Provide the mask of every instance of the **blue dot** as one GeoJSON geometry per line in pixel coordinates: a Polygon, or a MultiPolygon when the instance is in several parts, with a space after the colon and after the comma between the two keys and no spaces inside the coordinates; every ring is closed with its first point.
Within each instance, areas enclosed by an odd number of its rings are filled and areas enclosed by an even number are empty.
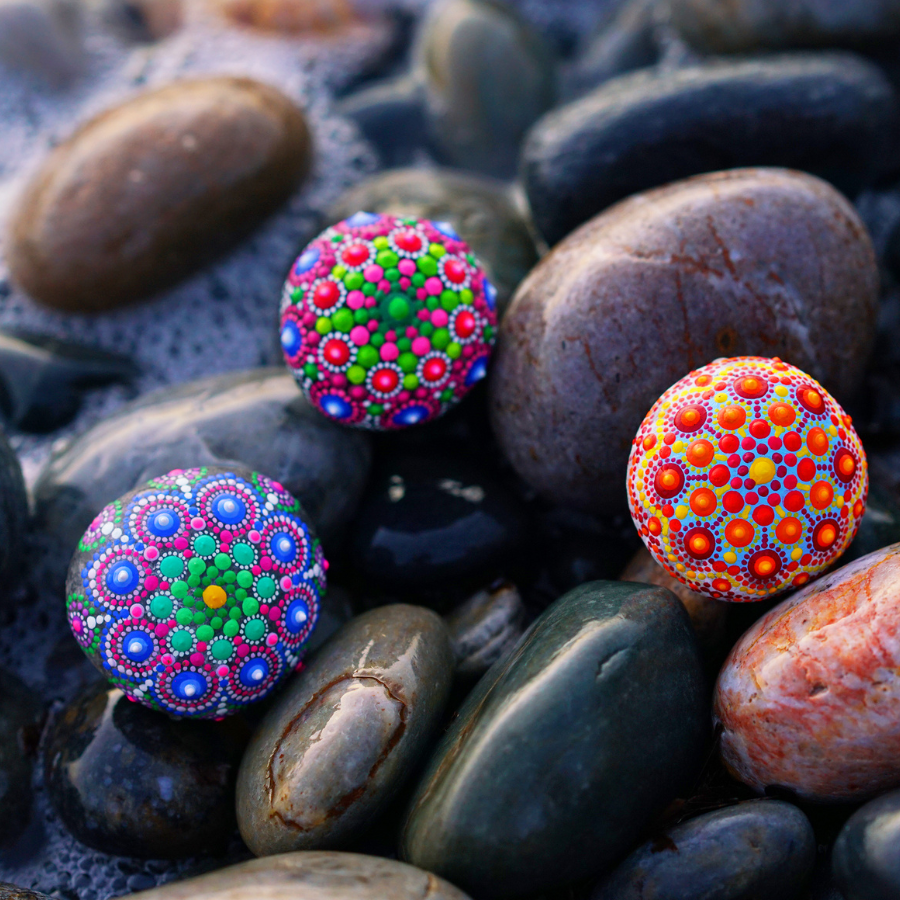
{"type": "Polygon", "coordinates": [[[307,272],[315,266],[320,257],[320,250],[316,247],[310,247],[305,250],[295,262],[294,271],[295,275],[299,276],[307,272]]]}
{"type": "Polygon", "coordinates": [[[308,607],[305,601],[298,598],[291,603],[287,610],[285,618],[285,624],[288,630],[293,634],[299,633],[306,624],[309,617],[309,612],[308,607]]]}
{"type": "Polygon", "coordinates": [[[465,381],[466,386],[471,386],[485,377],[487,373],[488,356],[482,356],[475,360],[472,364],[466,376],[465,381]]]}
{"type": "Polygon", "coordinates": [[[415,425],[427,419],[429,415],[429,411],[427,407],[420,405],[414,405],[405,408],[394,415],[392,420],[394,424],[405,426],[415,425]]]}
{"type": "Polygon", "coordinates": [[[127,560],[120,560],[111,566],[106,575],[106,585],[111,592],[117,595],[127,595],[136,590],[140,583],[140,575],[135,565],[127,560]]]}
{"type": "Polygon", "coordinates": [[[345,221],[345,224],[350,227],[359,227],[369,225],[376,223],[381,219],[380,215],[361,211],[356,213],[345,221]]]}
{"type": "Polygon", "coordinates": [[[174,509],[167,508],[158,510],[151,515],[147,522],[147,528],[154,536],[165,538],[170,537],[178,531],[181,525],[181,520],[177,513],[174,509]]]}
{"type": "Polygon", "coordinates": [[[283,563],[287,563],[291,562],[296,558],[297,552],[297,548],[295,540],[290,534],[284,533],[277,533],[272,538],[270,544],[271,552],[276,559],[283,563]]]}
{"type": "Polygon", "coordinates": [[[320,405],[323,411],[328,415],[337,419],[343,419],[350,416],[352,412],[352,407],[346,400],[339,396],[335,395],[326,395],[320,399],[320,405]]]}
{"type": "Polygon", "coordinates": [[[233,494],[226,493],[217,496],[212,505],[212,513],[222,522],[231,525],[240,523],[246,515],[246,506],[241,498],[233,494]]]}
{"type": "Polygon", "coordinates": [[[299,328],[295,322],[289,319],[284,324],[281,331],[281,342],[284,352],[289,356],[294,356],[299,352],[302,346],[302,340],[299,328]]]}
{"type": "Polygon", "coordinates": [[[497,291],[496,289],[486,276],[483,276],[483,288],[487,305],[492,310],[496,310],[497,291]]]}
{"type": "Polygon", "coordinates": [[[460,237],[454,228],[450,223],[443,221],[433,221],[432,224],[437,231],[449,238],[455,240],[460,240],[460,237]]]}
{"type": "Polygon", "coordinates": [[[198,699],[206,693],[208,686],[206,680],[200,673],[190,671],[180,673],[174,677],[171,683],[171,689],[176,696],[183,700],[189,701],[198,699]]]}
{"type": "Polygon", "coordinates": [[[126,658],[136,663],[142,663],[146,661],[152,653],[154,648],[153,641],[147,633],[139,630],[135,630],[126,634],[123,640],[122,647],[122,652],[126,658]]]}
{"type": "Polygon", "coordinates": [[[265,681],[269,674],[270,668],[267,660],[260,658],[248,660],[242,667],[239,676],[241,682],[244,686],[252,688],[257,686],[265,681]]]}

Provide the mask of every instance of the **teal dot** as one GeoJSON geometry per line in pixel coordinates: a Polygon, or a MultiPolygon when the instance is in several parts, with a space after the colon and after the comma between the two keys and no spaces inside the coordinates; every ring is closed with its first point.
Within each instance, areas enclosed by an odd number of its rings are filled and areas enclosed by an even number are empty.
{"type": "Polygon", "coordinates": [[[252,585],[253,577],[251,573],[247,571],[240,571],[237,576],[237,582],[240,587],[244,588],[248,588],[252,585]]]}
{"type": "Polygon", "coordinates": [[[243,613],[248,616],[255,615],[259,609],[259,602],[254,598],[251,597],[244,600],[242,606],[243,613]]]}
{"type": "Polygon", "coordinates": [[[212,656],[216,659],[221,661],[229,658],[232,654],[233,650],[233,646],[231,642],[225,638],[220,638],[213,643],[210,649],[212,656]]]}
{"type": "Polygon", "coordinates": [[[255,554],[251,546],[245,543],[236,543],[232,549],[233,556],[237,563],[241,565],[250,565],[254,562],[255,554]]]}
{"type": "Polygon", "coordinates": [[[185,630],[180,630],[173,633],[171,639],[171,644],[174,650],[181,652],[185,652],[192,648],[193,642],[193,638],[190,632],[185,630]]]}
{"type": "Polygon", "coordinates": [[[182,608],[177,611],[176,616],[176,621],[181,625],[190,625],[193,621],[193,614],[188,608],[182,608]]]}
{"type": "Polygon", "coordinates": [[[216,544],[213,538],[208,535],[200,535],[194,540],[193,547],[196,553],[202,556],[208,556],[212,554],[216,548],[216,544]]]}
{"type": "Polygon", "coordinates": [[[181,575],[184,569],[184,561],[180,556],[172,555],[164,558],[160,564],[160,572],[167,578],[176,578],[181,575]]]}
{"type": "Polygon", "coordinates": [[[210,625],[204,624],[197,628],[197,636],[198,640],[206,642],[210,641],[214,636],[214,630],[210,625]]]}
{"type": "Polygon", "coordinates": [[[244,630],[246,638],[250,641],[258,641],[265,634],[266,630],[265,624],[262,620],[256,619],[247,623],[244,630]]]}
{"type": "Polygon", "coordinates": [[[259,596],[265,599],[271,598],[275,594],[276,588],[275,580],[267,576],[263,576],[257,581],[256,590],[259,596]]]}
{"type": "Polygon", "coordinates": [[[161,595],[153,598],[150,604],[150,611],[153,616],[160,619],[168,618],[172,614],[173,605],[171,599],[165,595],[161,595]]]}

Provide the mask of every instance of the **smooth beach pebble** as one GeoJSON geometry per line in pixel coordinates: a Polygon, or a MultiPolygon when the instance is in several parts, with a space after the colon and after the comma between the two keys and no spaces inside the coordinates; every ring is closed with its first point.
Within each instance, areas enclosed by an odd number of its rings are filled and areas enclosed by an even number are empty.
{"type": "Polygon", "coordinates": [[[898,112],[894,91],[879,68],[851,53],[799,54],[756,60],[718,61],[673,70],[649,70],[613,80],[579,100],[551,111],[531,128],[522,151],[521,174],[537,229],[551,246],[582,223],[624,197],[700,173],[749,166],[779,166],[807,171],[831,182],[851,197],[876,179],[893,160],[891,128],[898,112]]]}
{"type": "Polygon", "coordinates": [[[129,701],[121,691],[101,684],[90,688],[63,709],[48,733],[45,754],[45,779],[51,801],[68,829],[83,843],[108,853],[151,858],[180,858],[205,853],[220,855],[226,847],[234,828],[234,784],[241,753],[249,731],[244,723],[179,722],[129,701]]]}
{"type": "Polygon", "coordinates": [[[493,427],[500,445],[519,474],[550,501],[603,512],[625,506],[624,474],[633,437],[647,412],[664,391],[691,370],[722,356],[776,355],[813,376],[840,401],[858,387],[874,336],[879,278],[871,240],[853,208],[833,187],[810,175],[777,169],[746,169],[704,175],[633,197],[605,212],[568,237],[535,267],[519,288],[503,321],[489,387],[493,427]]]}
{"type": "Polygon", "coordinates": [[[451,880],[479,898],[513,897],[559,886],[603,870],[630,848],[651,819],[687,786],[701,765],[707,729],[708,708],[698,649],[685,610],[673,595],[662,588],[616,582],[594,582],[575,589],[553,604],[527,631],[511,655],[493,666],[470,694],[431,759],[411,804],[401,843],[401,857],[451,880]]]}
{"type": "Polygon", "coordinates": [[[447,700],[453,675],[453,658],[447,631],[438,615],[421,607],[394,605],[376,608],[352,620],[310,659],[306,668],[291,682],[257,729],[242,761],[237,790],[238,823],[245,842],[256,855],[265,856],[295,850],[328,848],[346,844],[391,799],[415,766],[434,731],[447,700]]]}
{"type": "Polygon", "coordinates": [[[311,136],[303,113],[279,90],[251,79],[221,77],[181,81],[144,93],[89,120],[53,150],[35,174],[12,211],[5,251],[12,279],[34,298],[54,308],[72,312],[97,312],[140,300],[176,282],[240,239],[285,201],[311,167],[311,136]]]}
{"type": "Polygon", "coordinates": [[[860,801],[900,785],[900,722],[896,713],[900,700],[893,673],[900,664],[900,645],[895,637],[900,626],[900,545],[894,544],[829,573],[781,603],[753,625],[732,650],[718,678],[713,712],[721,728],[720,748],[723,761],[733,775],[760,793],[768,788],[788,789],[804,799],[819,801],[860,801]]]}
{"type": "Polygon", "coordinates": [[[0,900],[55,900],[48,895],[28,889],[19,887],[13,884],[0,882],[0,900]]]}
{"type": "Polygon", "coordinates": [[[132,895],[137,900],[469,900],[466,894],[435,875],[397,861],[354,853],[313,851],[288,853],[231,866],[193,879],[132,895]]]}
{"type": "Polygon", "coordinates": [[[24,70],[42,77],[53,86],[60,87],[69,82],[83,70],[85,62],[82,29],[83,12],[79,0],[0,0],[0,62],[15,70],[24,70]]]}
{"type": "Polygon", "coordinates": [[[797,807],[778,800],[752,800],[693,818],[659,835],[633,852],[595,891],[591,900],[693,900],[712,896],[717,900],[747,900],[758,897],[770,900],[795,900],[811,875],[816,855],[816,840],[810,822],[797,807]]]}
{"type": "Polygon", "coordinates": [[[322,549],[299,503],[278,482],[240,467],[203,467],[172,471],[150,481],[102,509],[84,533],[73,556],[66,585],[66,613],[75,639],[98,670],[132,699],[176,717],[221,718],[264,698],[297,667],[317,619],[327,566],[322,549]]]}

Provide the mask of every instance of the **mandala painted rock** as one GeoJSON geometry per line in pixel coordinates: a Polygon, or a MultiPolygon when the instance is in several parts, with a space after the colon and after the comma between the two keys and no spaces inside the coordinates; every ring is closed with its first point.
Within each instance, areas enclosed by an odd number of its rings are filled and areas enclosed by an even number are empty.
{"type": "Polygon", "coordinates": [[[361,212],[326,230],[305,249],[290,271],[283,293],[280,340],[288,363],[305,394],[327,416],[344,424],[376,430],[398,429],[436,418],[457,402],[486,374],[496,330],[496,292],[468,247],[447,223],[361,212]]]}
{"type": "Polygon", "coordinates": [[[740,357],[717,360],[683,378],[662,395],[647,415],[634,440],[628,465],[627,486],[631,515],[650,553],[669,573],[692,589],[721,600],[756,601],[808,582],[838,559],[854,538],[864,513],[868,484],[865,452],[847,414],[815,379],[776,358],[740,357]]]}
{"type": "Polygon", "coordinates": [[[320,546],[298,502],[277,483],[257,473],[231,466],[171,471],[105,507],[84,534],[70,567],[67,585],[67,615],[75,637],[96,667],[132,699],[177,716],[219,718],[264,697],[298,664],[317,618],[327,567],[320,546]]]}

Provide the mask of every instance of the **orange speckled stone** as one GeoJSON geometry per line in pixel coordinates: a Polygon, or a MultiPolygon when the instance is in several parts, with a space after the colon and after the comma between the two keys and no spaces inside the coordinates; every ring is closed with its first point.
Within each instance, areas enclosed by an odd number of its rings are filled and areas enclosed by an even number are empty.
{"type": "Polygon", "coordinates": [[[862,558],[825,576],[780,604],[758,621],[734,646],[718,678],[713,713],[722,727],[721,752],[724,763],[737,778],[760,791],[775,785],[791,789],[806,800],[862,800],[900,785],[900,550],[898,543],[862,558]]]}

